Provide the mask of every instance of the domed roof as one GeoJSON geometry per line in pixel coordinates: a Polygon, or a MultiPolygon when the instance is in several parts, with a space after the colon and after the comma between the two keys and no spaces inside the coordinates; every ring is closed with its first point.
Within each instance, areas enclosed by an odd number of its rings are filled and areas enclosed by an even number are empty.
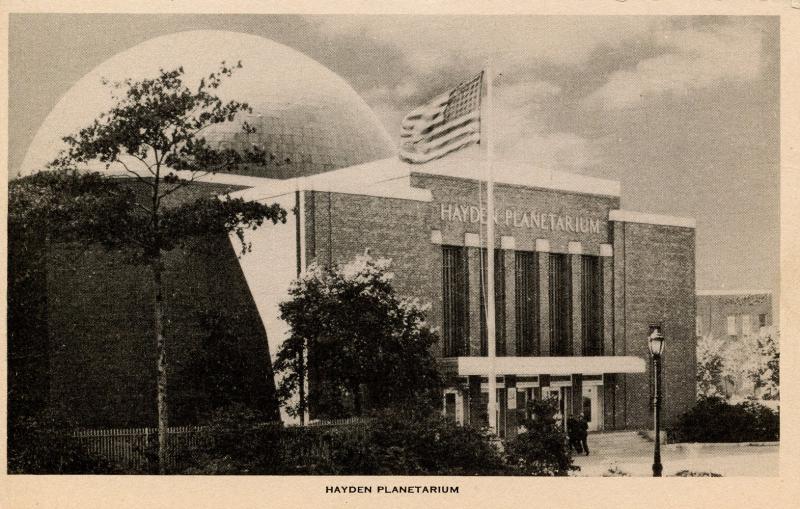
{"type": "Polygon", "coordinates": [[[235,148],[257,145],[273,155],[278,164],[244,169],[239,173],[272,178],[285,178],[309,175],[388,157],[396,153],[392,141],[372,111],[361,98],[341,77],[302,53],[263,37],[233,32],[204,30],[177,33],[151,39],[116,55],[98,66],[73,85],[52,110],[41,126],[29,148],[20,171],[25,174],[41,169],[65,147],[61,138],[90,123],[113,104],[108,89],[101,84],[102,77],[115,82],[126,78],[139,79],[155,76],[161,68],[171,69],[183,66],[185,73],[184,82],[192,88],[200,78],[217,69],[223,60],[230,63],[241,61],[243,66],[223,82],[217,92],[222,99],[246,102],[254,109],[251,115],[240,114],[234,122],[213,126],[203,134],[213,146],[235,148]],[[244,135],[239,126],[244,120],[257,128],[256,134],[244,135]]]}

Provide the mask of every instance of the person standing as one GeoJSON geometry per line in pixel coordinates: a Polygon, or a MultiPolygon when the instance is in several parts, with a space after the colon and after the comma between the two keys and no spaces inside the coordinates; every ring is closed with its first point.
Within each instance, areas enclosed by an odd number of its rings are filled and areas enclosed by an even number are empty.
{"type": "Polygon", "coordinates": [[[585,418],[583,414],[579,414],[576,424],[576,428],[577,434],[579,441],[579,446],[582,450],[587,456],[589,455],[588,438],[588,423],[585,418]]]}
{"type": "Polygon", "coordinates": [[[581,442],[579,436],[578,422],[574,417],[570,416],[567,420],[567,433],[569,445],[571,449],[575,451],[575,453],[582,453],[581,442]]]}

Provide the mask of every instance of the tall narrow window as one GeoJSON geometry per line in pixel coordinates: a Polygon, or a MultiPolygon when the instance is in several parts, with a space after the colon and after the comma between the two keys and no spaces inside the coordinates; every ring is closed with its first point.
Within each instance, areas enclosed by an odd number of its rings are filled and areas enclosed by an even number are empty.
{"type": "Polygon", "coordinates": [[[749,336],[752,332],[751,315],[746,314],[741,316],[742,336],[749,336]]]}
{"type": "MultiPolygon", "coordinates": [[[[501,356],[505,355],[506,351],[505,298],[505,275],[504,252],[499,249],[495,249],[495,256],[494,271],[495,277],[495,318],[496,340],[496,355],[501,356]]],[[[486,276],[487,268],[487,254],[486,249],[481,249],[480,293],[480,323],[481,355],[487,355],[488,351],[488,335],[486,319],[486,302],[487,280],[486,276]]]]}
{"type": "Polygon", "coordinates": [[[468,266],[464,248],[453,246],[443,246],[443,270],[442,274],[443,288],[443,329],[444,357],[453,357],[469,355],[469,345],[468,340],[469,332],[468,325],[469,321],[468,300],[468,266]]]}
{"type": "Polygon", "coordinates": [[[552,344],[550,353],[555,356],[566,356],[572,354],[572,321],[571,302],[572,298],[571,283],[571,267],[568,255],[564,254],[551,253],[550,258],[549,284],[550,322],[550,332],[552,344]]]}
{"type": "Polygon", "coordinates": [[[727,334],[730,336],[737,336],[736,316],[734,315],[728,315],[727,318],[727,334]]]}
{"type": "Polygon", "coordinates": [[[538,253],[517,251],[515,255],[515,286],[516,334],[516,347],[517,355],[522,356],[539,355],[539,287],[538,264],[538,253]]]}
{"type": "Polygon", "coordinates": [[[603,273],[599,257],[583,255],[582,260],[582,335],[583,354],[589,356],[598,356],[603,354],[603,295],[602,291],[603,273]]]}

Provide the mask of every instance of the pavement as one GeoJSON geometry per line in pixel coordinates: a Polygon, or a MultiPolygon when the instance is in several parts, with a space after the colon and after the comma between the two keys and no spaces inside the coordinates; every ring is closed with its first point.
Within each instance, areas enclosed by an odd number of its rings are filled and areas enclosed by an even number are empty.
{"type": "MultiPolygon", "coordinates": [[[[725,476],[752,476],[759,477],[778,476],[779,450],[777,443],[755,444],[670,444],[661,446],[663,476],[671,476],[682,470],[689,470],[695,472],[711,472],[725,476]]],[[[573,476],[609,476],[611,470],[624,473],[630,476],[652,476],[652,468],[654,443],[633,431],[590,433],[588,439],[590,456],[576,455],[574,464],[581,467],[580,471],[573,472],[573,476]]]]}

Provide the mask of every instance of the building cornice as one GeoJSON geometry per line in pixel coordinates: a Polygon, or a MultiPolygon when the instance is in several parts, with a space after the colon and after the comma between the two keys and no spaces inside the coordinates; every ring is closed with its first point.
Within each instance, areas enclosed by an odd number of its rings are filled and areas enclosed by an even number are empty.
{"type": "Polygon", "coordinates": [[[609,220],[613,221],[622,222],[646,224],[681,227],[686,228],[696,228],[696,222],[694,218],[660,215],[648,213],[618,209],[609,211],[609,220]]]}

